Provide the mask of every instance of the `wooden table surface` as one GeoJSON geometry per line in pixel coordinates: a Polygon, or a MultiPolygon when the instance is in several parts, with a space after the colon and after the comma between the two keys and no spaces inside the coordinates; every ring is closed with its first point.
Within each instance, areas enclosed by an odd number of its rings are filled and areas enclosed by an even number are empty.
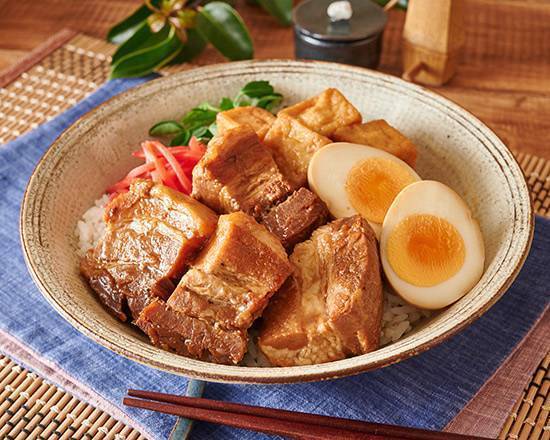
{"type": "MultiPolygon", "coordinates": [[[[463,106],[488,124],[511,149],[550,158],[548,135],[550,131],[550,0],[466,0],[466,43],[457,75],[446,85],[435,90],[463,106]]],[[[0,0],[0,70],[14,63],[62,27],[69,27],[96,37],[103,37],[110,26],[133,10],[141,2],[133,0],[105,0],[87,1],[65,0],[0,0]]],[[[258,58],[293,58],[292,29],[279,27],[272,19],[255,8],[239,3],[238,7],[252,31],[258,58]]],[[[384,41],[384,48],[380,70],[397,75],[401,74],[400,57],[400,44],[404,13],[392,10],[384,41]]],[[[224,60],[211,49],[198,60],[199,64],[224,60]]]]}

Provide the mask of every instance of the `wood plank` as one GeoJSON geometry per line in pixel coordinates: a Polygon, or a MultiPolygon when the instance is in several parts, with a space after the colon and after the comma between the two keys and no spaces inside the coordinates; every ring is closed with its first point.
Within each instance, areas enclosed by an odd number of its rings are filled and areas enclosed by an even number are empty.
{"type": "Polygon", "coordinates": [[[0,71],[7,68],[11,65],[15,64],[17,62],[26,55],[29,51],[18,50],[4,49],[0,49],[0,71]]]}
{"type": "Polygon", "coordinates": [[[42,59],[55,50],[62,46],[78,34],[77,32],[69,29],[62,29],[62,30],[47,40],[27,54],[22,60],[8,68],[0,72],[0,87],[4,87],[13,81],[22,73],[28,70],[42,59]]]}
{"type": "Polygon", "coordinates": [[[545,94],[528,94],[513,92],[470,90],[458,87],[447,87],[434,90],[452,100],[471,112],[495,131],[495,132],[510,149],[516,150],[546,158],[550,158],[550,144],[547,136],[550,131],[550,96],[545,94]]]}
{"type": "Polygon", "coordinates": [[[115,23],[129,14],[142,2],[138,0],[96,0],[92,1],[26,0],[11,1],[7,0],[0,0],[0,49],[30,50],[57,32],[63,27],[71,28],[98,37],[104,38],[108,29],[115,23]]]}

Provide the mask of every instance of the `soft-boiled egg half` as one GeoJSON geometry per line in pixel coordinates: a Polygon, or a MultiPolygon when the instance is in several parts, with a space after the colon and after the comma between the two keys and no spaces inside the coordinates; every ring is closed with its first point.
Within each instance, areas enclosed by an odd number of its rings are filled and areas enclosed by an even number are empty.
{"type": "Polygon", "coordinates": [[[308,171],[308,182],[310,187],[326,204],[332,215],[337,218],[350,216],[358,213],[369,222],[375,233],[379,238],[386,212],[399,192],[408,185],[421,179],[408,164],[396,157],[384,151],[363,145],[340,142],[327,145],[314,154],[309,164],[308,171]]]}
{"type": "Polygon", "coordinates": [[[387,279],[396,292],[409,303],[425,309],[437,309],[450,305],[470,290],[479,281],[484,269],[484,243],[478,223],[472,216],[469,208],[457,193],[440,182],[426,180],[411,184],[401,191],[389,208],[384,219],[380,241],[380,253],[383,268],[387,279]]]}

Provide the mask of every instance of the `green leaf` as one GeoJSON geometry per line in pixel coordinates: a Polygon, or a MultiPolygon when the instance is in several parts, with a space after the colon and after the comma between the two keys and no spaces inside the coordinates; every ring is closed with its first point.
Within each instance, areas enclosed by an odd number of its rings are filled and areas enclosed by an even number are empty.
{"type": "Polygon", "coordinates": [[[259,107],[263,108],[267,110],[271,110],[280,104],[282,100],[282,95],[278,93],[273,93],[275,94],[268,95],[258,99],[255,104],[258,108],[259,107]]]}
{"type": "Polygon", "coordinates": [[[174,137],[170,143],[170,146],[184,146],[188,145],[191,135],[190,131],[186,130],[184,130],[184,131],[175,137],[174,137]]]}
{"type": "Polygon", "coordinates": [[[111,63],[114,65],[123,57],[133,52],[157,45],[165,39],[169,32],[169,28],[167,27],[156,33],[152,32],[147,22],[144,22],[138,29],[133,36],[121,45],[119,47],[114,54],[111,63]]]}
{"type": "Polygon", "coordinates": [[[253,81],[246,84],[239,92],[238,96],[245,95],[251,98],[259,98],[268,95],[273,94],[274,90],[271,84],[267,81],[263,80],[264,81],[253,81]]]}
{"type": "Polygon", "coordinates": [[[208,110],[216,113],[220,111],[220,109],[214,106],[207,102],[205,102],[196,107],[197,108],[203,110],[208,110]]]}
{"type": "Polygon", "coordinates": [[[210,140],[213,136],[209,129],[210,124],[209,126],[203,126],[196,129],[192,131],[191,136],[193,136],[200,140],[210,140]]]}
{"type": "Polygon", "coordinates": [[[258,2],[263,9],[278,20],[281,25],[285,26],[289,26],[292,22],[292,0],[258,0],[258,2]]]}
{"type": "Polygon", "coordinates": [[[176,134],[184,131],[184,127],[176,121],[170,120],[162,121],[157,123],[151,127],[149,131],[149,135],[154,136],[160,136],[176,134]]]}
{"type": "Polygon", "coordinates": [[[222,98],[219,105],[220,111],[225,111],[233,109],[235,107],[233,102],[234,101],[229,98],[226,97],[222,98]]]}
{"type": "Polygon", "coordinates": [[[187,41],[183,45],[181,52],[169,63],[173,64],[178,64],[190,61],[200,54],[206,46],[207,42],[196,30],[191,28],[186,30],[187,32],[187,41]]]}
{"type": "Polygon", "coordinates": [[[216,136],[218,129],[217,131],[217,126],[216,122],[215,122],[211,124],[208,129],[212,136],[212,137],[216,136]]]}
{"type": "Polygon", "coordinates": [[[146,75],[163,66],[177,56],[183,47],[183,46],[176,34],[175,27],[167,26],[159,32],[160,36],[164,35],[163,32],[166,32],[165,38],[155,45],[141,49],[121,57],[111,68],[110,79],[125,77],[134,77],[146,75]]]}
{"type": "Polygon", "coordinates": [[[203,38],[210,42],[222,55],[231,60],[236,60],[249,59],[253,57],[253,45],[248,31],[240,15],[229,5],[220,1],[216,1],[207,4],[199,9],[196,25],[203,38]]]}
{"type": "Polygon", "coordinates": [[[202,126],[207,126],[214,122],[216,118],[217,112],[212,110],[205,109],[199,108],[195,108],[185,115],[181,121],[185,128],[192,131],[202,126]]]}
{"type": "MultiPolygon", "coordinates": [[[[108,31],[107,38],[108,41],[114,44],[121,44],[128,40],[133,35],[152,12],[148,7],[144,5],[140,7],[132,14],[115,25],[108,31]]],[[[152,4],[157,7],[158,1],[153,0],[152,4]]]]}

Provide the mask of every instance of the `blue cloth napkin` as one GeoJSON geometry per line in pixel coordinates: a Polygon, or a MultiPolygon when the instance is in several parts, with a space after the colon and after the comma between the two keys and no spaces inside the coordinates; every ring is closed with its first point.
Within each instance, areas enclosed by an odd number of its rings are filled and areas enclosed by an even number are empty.
{"type": "MultiPolygon", "coordinates": [[[[480,319],[452,339],[421,355],[387,368],[349,378],[318,383],[274,386],[207,384],[205,397],[382,422],[436,429],[442,429],[481,387],[525,335],[550,301],[550,222],[537,218],[533,248],[519,277],[505,296],[480,319]]],[[[125,408],[121,405],[121,399],[129,387],[183,394],[187,384],[186,379],[142,366],[108,351],[77,332],[54,311],[42,297],[27,272],[21,252],[18,234],[19,209],[25,186],[36,163],[58,134],[83,114],[108,98],[147,79],[111,81],[70,110],[26,135],[0,148],[0,244],[0,301],[2,308],[0,328],[15,337],[53,363],[76,380],[95,390],[145,427],[153,438],[167,438],[175,421],[173,417],[125,408]]],[[[264,437],[258,434],[198,422],[193,433],[193,438],[251,439],[264,437]]]]}

